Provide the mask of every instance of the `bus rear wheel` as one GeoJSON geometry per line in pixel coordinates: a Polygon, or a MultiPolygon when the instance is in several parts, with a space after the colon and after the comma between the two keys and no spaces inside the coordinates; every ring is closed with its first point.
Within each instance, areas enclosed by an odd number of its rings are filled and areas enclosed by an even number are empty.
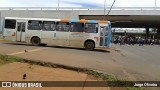
{"type": "Polygon", "coordinates": [[[85,49],[90,51],[94,50],[95,45],[94,44],[92,41],[87,41],[85,44],[85,49]]]}
{"type": "Polygon", "coordinates": [[[33,37],[31,40],[32,45],[37,46],[41,45],[40,44],[40,38],[36,37],[33,37]]]}

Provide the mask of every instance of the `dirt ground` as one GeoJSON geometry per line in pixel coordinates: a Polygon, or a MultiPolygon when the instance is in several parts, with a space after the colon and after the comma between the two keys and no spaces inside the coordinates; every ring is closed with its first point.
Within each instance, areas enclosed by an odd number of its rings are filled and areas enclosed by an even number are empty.
{"type": "MultiPolygon", "coordinates": [[[[0,70],[1,74],[0,75],[0,81],[100,81],[97,78],[90,76],[84,73],[80,72],[73,71],[60,68],[53,68],[40,66],[36,65],[32,65],[25,63],[14,62],[12,63],[0,65],[0,70]],[[23,79],[23,76],[26,72],[26,79],[23,79]]],[[[51,87],[33,88],[17,88],[13,87],[15,88],[0,88],[0,90],[45,90],[43,89],[48,90],[110,90],[110,88],[108,87],[75,87],[51,87]]]]}

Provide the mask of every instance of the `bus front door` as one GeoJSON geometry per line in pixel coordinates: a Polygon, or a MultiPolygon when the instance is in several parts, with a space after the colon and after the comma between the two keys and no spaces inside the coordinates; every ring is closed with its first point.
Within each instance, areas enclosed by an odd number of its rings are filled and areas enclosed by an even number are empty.
{"type": "Polygon", "coordinates": [[[100,46],[107,47],[107,43],[108,35],[108,27],[106,26],[100,26],[100,44],[99,42],[100,46]]]}
{"type": "Polygon", "coordinates": [[[24,22],[17,22],[17,28],[16,37],[16,41],[21,42],[25,41],[25,31],[26,23],[24,22]]]}

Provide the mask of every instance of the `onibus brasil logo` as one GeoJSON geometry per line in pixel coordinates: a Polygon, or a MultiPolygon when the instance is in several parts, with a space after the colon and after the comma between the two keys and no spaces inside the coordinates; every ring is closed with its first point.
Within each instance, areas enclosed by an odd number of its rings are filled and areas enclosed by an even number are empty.
{"type": "Polygon", "coordinates": [[[2,82],[2,87],[42,87],[42,84],[41,83],[37,83],[23,82],[2,82]]]}

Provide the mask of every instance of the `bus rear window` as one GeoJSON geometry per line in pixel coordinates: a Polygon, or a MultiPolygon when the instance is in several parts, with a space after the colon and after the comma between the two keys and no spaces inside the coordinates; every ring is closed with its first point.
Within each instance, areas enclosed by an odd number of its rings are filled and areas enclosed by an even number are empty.
{"type": "Polygon", "coordinates": [[[5,22],[5,28],[10,29],[15,29],[16,25],[16,20],[12,19],[6,19],[5,22]]]}

